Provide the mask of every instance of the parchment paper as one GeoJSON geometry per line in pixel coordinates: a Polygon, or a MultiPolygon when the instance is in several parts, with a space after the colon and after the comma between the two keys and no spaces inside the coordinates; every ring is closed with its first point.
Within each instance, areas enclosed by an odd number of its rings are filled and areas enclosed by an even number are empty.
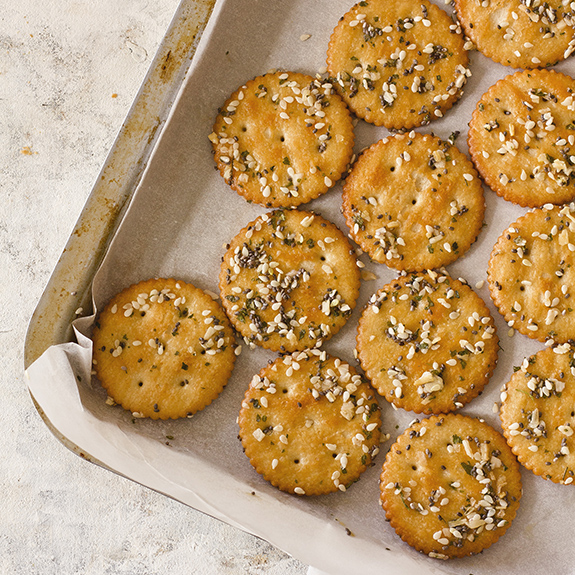
{"type": "MultiPolygon", "coordinates": [[[[475,557],[443,563],[420,555],[398,539],[378,505],[378,474],[392,440],[414,419],[414,414],[394,409],[381,398],[383,430],[393,437],[383,445],[375,463],[349,491],[316,498],[302,498],[283,494],[265,482],[251,467],[238,442],[236,419],[242,397],[251,379],[275,354],[262,350],[243,350],[227,388],[217,401],[191,419],[169,422],[136,420],[121,408],[105,406],[106,393],[90,375],[91,355],[90,329],[92,316],[76,322],[78,342],[51,347],[28,371],[30,390],[50,420],[65,437],[118,473],[264,538],[303,561],[333,574],[370,573],[493,575],[553,573],[557,575],[575,574],[575,489],[553,484],[523,470],[524,494],[517,518],[507,533],[494,547],[475,557]]],[[[247,80],[274,68],[314,74],[325,65],[325,53],[330,35],[339,18],[353,5],[352,0],[223,0],[217,4],[186,81],[142,181],[93,286],[94,309],[98,309],[117,291],[149,277],[173,276],[215,293],[223,247],[242,227],[266,210],[246,202],[230,190],[215,170],[208,138],[217,110],[231,92],[247,80]]],[[[508,327],[492,305],[486,285],[476,290],[492,308],[501,340],[499,364],[483,395],[461,410],[465,414],[480,416],[499,429],[499,417],[492,411],[502,385],[525,357],[544,346],[521,335],[508,336],[508,327]]],[[[464,277],[472,286],[485,279],[489,252],[501,232],[526,210],[506,202],[486,188],[487,209],[484,229],[470,251],[447,269],[455,277],[464,277]]],[[[441,119],[420,130],[447,138],[455,129],[462,133],[456,144],[465,153],[467,125],[478,98],[498,79],[513,72],[473,51],[470,66],[473,73],[461,102],[441,119]]],[[[329,352],[353,363],[354,337],[360,311],[370,295],[395,276],[395,272],[362,256],[362,260],[378,279],[363,283],[357,308],[344,329],[324,346],[329,352]]],[[[340,183],[325,196],[301,208],[315,210],[347,231],[340,209],[342,192],[340,183]]],[[[359,122],[356,128],[356,152],[387,135],[386,130],[359,122]]],[[[556,66],[559,71],[575,74],[574,60],[556,66]]]]}

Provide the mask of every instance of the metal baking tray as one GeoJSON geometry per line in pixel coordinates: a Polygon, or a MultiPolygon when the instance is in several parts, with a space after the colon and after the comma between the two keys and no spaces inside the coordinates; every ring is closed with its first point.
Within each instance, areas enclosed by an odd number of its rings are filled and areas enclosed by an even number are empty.
{"type": "MultiPolygon", "coordinates": [[[[25,367],[27,371],[49,348],[75,340],[71,325],[79,307],[86,313],[92,309],[91,290],[92,281],[129,210],[134,196],[160,144],[186,82],[204,29],[216,21],[220,29],[236,24],[239,33],[252,33],[258,26],[236,17],[235,11],[259,11],[277,36],[276,54],[285,54],[291,49],[306,51],[308,45],[292,45],[311,32],[324,47],[329,29],[352,4],[354,0],[279,3],[261,0],[182,0],[144,81],[97,179],[80,217],[31,319],[25,342],[25,367]],[[313,9],[326,17],[310,21],[308,13],[313,9]],[[224,22],[218,22],[222,7],[226,8],[224,22]]],[[[244,483],[228,475],[224,480],[212,474],[210,468],[198,468],[197,486],[201,481],[224,486],[220,506],[187,486],[163,490],[161,481],[141,482],[114,466],[103,463],[103,458],[70,440],[46,414],[41,401],[32,394],[34,404],[48,427],[63,444],[81,457],[132,479],[246,531],[261,536],[307,563],[320,567],[328,565],[336,572],[344,571],[344,561],[338,561],[338,554],[345,546],[348,560],[355,555],[365,558],[365,565],[377,565],[373,572],[395,571],[404,574],[463,573],[488,573],[491,565],[495,573],[497,553],[490,550],[477,564],[473,559],[444,564],[421,557],[395,538],[388,548],[380,541],[373,559],[374,541],[348,536],[351,532],[338,515],[353,499],[347,499],[333,510],[324,500],[308,509],[302,500],[277,495],[255,478],[244,483]],[[223,504],[237,505],[248,513],[221,513],[223,504]]],[[[476,64],[467,94],[455,111],[426,131],[439,130],[439,136],[446,137],[453,129],[452,120],[460,121],[455,112],[467,119],[493,68],[496,74],[511,73],[486,61],[480,64],[478,55],[473,55],[476,64]]],[[[486,190],[489,200],[486,215],[487,228],[471,251],[474,258],[481,252],[481,265],[497,234],[521,212],[486,190]]],[[[513,542],[523,549],[536,549],[529,539],[552,522],[552,518],[534,520],[535,514],[547,509],[542,495],[523,512],[525,534],[516,527],[513,542]]],[[[509,354],[500,360],[499,377],[512,368],[513,355],[527,353],[529,343],[517,337],[505,343],[509,354]]],[[[241,49],[228,57],[242,57],[255,69],[260,55],[257,35],[249,38],[251,48],[247,56],[241,49]]],[[[484,272],[478,267],[468,269],[456,262],[449,270],[454,275],[465,275],[473,286],[484,272]]],[[[331,200],[321,200],[309,207],[326,211],[329,219],[342,218],[332,194],[331,200]]],[[[209,115],[230,91],[218,85],[202,112],[209,115]]],[[[381,132],[361,122],[357,127],[358,140],[373,143],[381,132]]],[[[473,403],[467,414],[481,415],[486,412],[485,396],[494,397],[499,388],[495,382],[482,399],[482,408],[473,403]]],[[[393,423],[399,429],[410,414],[397,415],[388,409],[387,431],[393,431],[393,423]]],[[[246,223],[247,207],[239,204],[238,213],[227,214],[228,222],[246,223]]],[[[540,557],[530,563],[531,570],[545,565],[549,558],[540,557]]],[[[384,283],[362,286],[364,298],[384,283]]],[[[525,478],[529,488],[541,481],[528,474],[525,478]]],[[[136,439],[134,445],[137,450],[149,445],[143,436],[141,443],[136,439]]],[[[541,490],[548,498],[554,486],[543,485],[541,490]]],[[[226,47],[219,45],[222,60],[228,58],[226,47]]],[[[392,272],[378,268],[379,280],[392,272]]],[[[500,336],[504,336],[505,323],[499,317],[500,336]]],[[[286,56],[285,62],[298,62],[294,57],[286,56]]],[[[376,479],[377,469],[370,469],[372,479],[376,479]]],[[[270,59],[263,47],[261,57],[270,59]]],[[[561,71],[569,71],[567,62],[561,71]]],[[[314,52],[319,56],[319,43],[314,52]]]]}

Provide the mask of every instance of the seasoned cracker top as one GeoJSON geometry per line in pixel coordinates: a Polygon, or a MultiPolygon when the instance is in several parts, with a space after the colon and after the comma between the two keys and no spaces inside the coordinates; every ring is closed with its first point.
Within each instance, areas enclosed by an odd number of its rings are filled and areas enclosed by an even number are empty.
{"type": "Polygon", "coordinates": [[[324,193],[338,181],[352,157],[354,140],[352,121],[346,105],[334,91],[330,82],[293,72],[276,72],[255,78],[234,92],[220,109],[210,138],[221,175],[232,188],[246,199],[270,207],[296,206],[309,201],[324,193]]]}
{"type": "Polygon", "coordinates": [[[497,362],[498,340],[493,319],[483,301],[465,283],[433,271],[426,274],[408,274],[393,281],[371,297],[361,316],[358,329],[357,348],[360,363],[376,389],[396,406],[418,413],[444,413],[461,407],[479,394],[487,382],[497,362]]]}
{"type": "Polygon", "coordinates": [[[236,343],[231,327],[221,307],[206,293],[190,284],[172,279],[151,279],[131,286],[115,296],[97,317],[93,334],[94,350],[94,366],[97,375],[113,400],[138,417],[149,417],[153,419],[172,419],[189,416],[208,405],[220,393],[227,382],[234,363],[236,343]]]}
{"type": "Polygon", "coordinates": [[[444,559],[478,553],[492,544],[503,534],[515,517],[521,495],[521,478],[518,464],[502,436],[487,424],[477,419],[451,414],[443,417],[434,416],[412,425],[399,437],[388,453],[381,477],[381,502],[390,523],[403,540],[431,557],[444,559]]]}
{"type": "Polygon", "coordinates": [[[575,470],[575,350],[567,343],[540,351],[535,355],[525,359],[506,385],[501,395],[502,402],[500,413],[503,430],[509,444],[521,463],[538,475],[557,483],[566,484],[574,484],[575,470]]]}
{"type": "Polygon", "coordinates": [[[516,68],[534,68],[551,66],[571,55],[575,47],[574,19],[573,2],[558,0],[455,0],[455,7],[466,34],[483,54],[499,63],[516,68]]]}
{"type": "Polygon", "coordinates": [[[521,206],[538,207],[546,203],[562,204],[575,198],[575,80],[563,74],[546,70],[529,70],[515,73],[499,81],[484,94],[479,102],[471,120],[468,136],[469,149],[474,163],[485,181],[498,195],[521,206]]]}
{"type": "Polygon", "coordinates": [[[412,132],[407,135],[390,136],[374,144],[359,157],[344,185],[343,210],[353,238],[374,260],[400,270],[415,271],[441,267],[454,261],[465,252],[475,240],[482,226],[485,206],[482,185],[470,160],[450,141],[443,141],[436,137],[412,132]]]}
{"type": "Polygon", "coordinates": [[[316,214],[297,210],[279,210],[261,216],[241,231],[230,243],[222,262],[219,284],[225,309],[235,327],[248,342],[277,351],[292,351],[318,346],[341,328],[351,313],[358,296],[360,274],[354,253],[348,241],[335,225],[316,214]]]}
{"type": "Polygon", "coordinates": [[[333,32],[327,54],[327,69],[334,78],[334,85],[355,114],[373,124],[399,130],[424,125],[441,116],[461,97],[463,87],[470,73],[461,28],[441,9],[425,0],[366,0],[358,3],[345,14],[333,32]]]}
{"type": "Polygon", "coordinates": [[[301,495],[314,495],[346,490],[366,468],[379,450],[380,427],[381,423],[379,407],[373,391],[366,380],[347,363],[316,349],[296,353],[278,359],[253,378],[244,398],[239,418],[240,436],[246,453],[255,469],[279,489],[301,495]]]}
{"type": "Polygon", "coordinates": [[[572,297],[575,284],[575,203],[564,206],[548,205],[530,212],[513,223],[500,237],[494,247],[488,265],[489,288],[494,302],[511,327],[532,338],[544,341],[566,342],[575,339],[575,305],[572,297]]]}

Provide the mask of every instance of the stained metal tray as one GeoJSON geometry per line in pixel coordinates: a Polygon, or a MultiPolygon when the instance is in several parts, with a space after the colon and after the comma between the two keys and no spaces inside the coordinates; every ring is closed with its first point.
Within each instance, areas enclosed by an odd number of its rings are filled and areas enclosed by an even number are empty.
{"type": "MultiPolygon", "coordinates": [[[[235,9],[256,7],[265,14],[275,13],[274,23],[279,42],[276,55],[293,49],[293,39],[309,29],[293,30],[294,26],[309,25],[308,14],[313,5],[304,1],[289,3],[274,3],[267,0],[182,0],[139,92],[97,179],[80,217],[31,319],[25,343],[25,366],[27,370],[50,347],[73,341],[72,323],[79,307],[90,311],[92,281],[124,217],[148,166],[162,134],[176,105],[201,37],[212,14],[216,16],[220,5],[230,6],[223,28],[234,24],[243,31],[254,29],[229,14],[235,9]],[[292,33],[288,38],[279,38],[287,29],[292,33]]],[[[270,492],[255,479],[241,484],[230,472],[223,480],[207,468],[193,470],[199,474],[198,482],[221,484],[219,508],[211,500],[180,485],[172,493],[155,485],[166,485],[162,481],[142,483],[251,533],[262,536],[308,563],[331,564],[333,570],[343,572],[345,565],[338,558],[338,551],[353,546],[346,559],[373,555],[373,541],[346,535],[345,526],[338,516],[350,499],[335,511],[323,500],[315,507],[293,499],[289,500],[270,492]],[[236,505],[239,500],[247,513],[225,515],[220,507],[236,505]],[[287,518],[288,528],[281,520],[287,518]]],[[[419,557],[400,542],[390,551],[379,541],[378,554],[371,564],[378,564],[373,572],[394,571],[404,573],[468,573],[477,564],[465,561],[443,565],[419,557]]],[[[487,228],[471,251],[489,250],[502,227],[514,220],[516,211],[493,195],[489,199],[486,218],[487,228]]],[[[90,461],[133,479],[130,475],[105,464],[88,449],[81,448],[59,431],[33,395],[34,403],[46,424],[60,441],[74,452],[90,461]]],[[[490,82],[489,69],[493,67],[497,74],[509,73],[487,62],[475,68],[469,91],[482,89],[490,82]]],[[[313,10],[339,17],[353,2],[324,0],[314,5],[313,10]]],[[[520,339],[520,343],[506,343],[509,352],[498,368],[500,375],[511,369],[514,352],[527,353],[526,342],[520,339]]],[[[456,262],[449,270],[455,274],[471,274],[465,279],[477,281],[486,267],[482,266],[469,270],[456,262]]],[[[365,142],[373,142],[378,134],[374,127],[362,124],[357,129],[365,142]]],[[[545,506],[540,498],[524,512],[523,521],[531,520],[545,506]]],[[[461,117],[468,118],[475,100],[468,97],[457,106],[461,117]]],[[[482,561],[476,572],[488,573],[496,556],[491,551],[482,561]]],[[[317,205],[335,219],[340,208],[320,199],[317,205]]],[[[522,549],[530,549],[530,531],[514,542],[522,549]]],[[[316,33],[324,41],[328,32],[323,22],[314,22],[316,33]]],[[[249,57],[258,58],[258,37],[250,39],[252,46],[249,57]]],[[[388,432],[393,426],[395,415],[388,410],[388,432]]],[[[475,415],[485,414],[485,405],[478,412],[475,403],[470,412],[475,415]]],[[[211,92],[207,97],[220,99],[225,92],[211,92]]],[[[149,446],[143,437],[136,449],[149,446]]],[[[246,208],[242,205],[241,222],[245,223],[246,208]]],[[[495,382],[485,396],[497,391],[495,382]]],[[[537,481],[529,475],[527,479],[530,487],[537,481]]],[[[364,287],[364,296],[377,286],[364,287]]],[[[448,123],[438,130],[452,129],[448,123]]],[[[530,565],[534,570],[539,563],[531,561],[530,565]]],[[[243,43],[238,53],[244,58],[243,43]]],[[[552,487],[545,485],[543,489],[548,493],[552,487]]],[[[211,113],[210,105],[202,111],[211,113]]],[[[507,560],[513,561],[512,552],[507,560]]],[[[538,518],[537,529],[542,525],[538,518]]]]}

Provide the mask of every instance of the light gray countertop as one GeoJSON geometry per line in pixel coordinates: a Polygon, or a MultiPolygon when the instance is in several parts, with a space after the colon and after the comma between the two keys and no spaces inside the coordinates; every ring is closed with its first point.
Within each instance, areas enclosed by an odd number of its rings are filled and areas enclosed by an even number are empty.
{"type": "Polygon", "coordinates": [[[2,393],[0,479],[3,507],[0,517],[0,572],[16,574],[153,574],[160,573],[296,575],[306,573],[307,567],[262,541],[87,462],[63,447],[51,434],[38,415],[27,392],[23,374],[23,349],[27,324],[45,286],[175,10],[179,0],[69,0],[64,2],[21,0],[2,10],[0,38],[0,147],[2,154],[0,181],[0,343],[2,350],[0,385],[2,393]]]}

